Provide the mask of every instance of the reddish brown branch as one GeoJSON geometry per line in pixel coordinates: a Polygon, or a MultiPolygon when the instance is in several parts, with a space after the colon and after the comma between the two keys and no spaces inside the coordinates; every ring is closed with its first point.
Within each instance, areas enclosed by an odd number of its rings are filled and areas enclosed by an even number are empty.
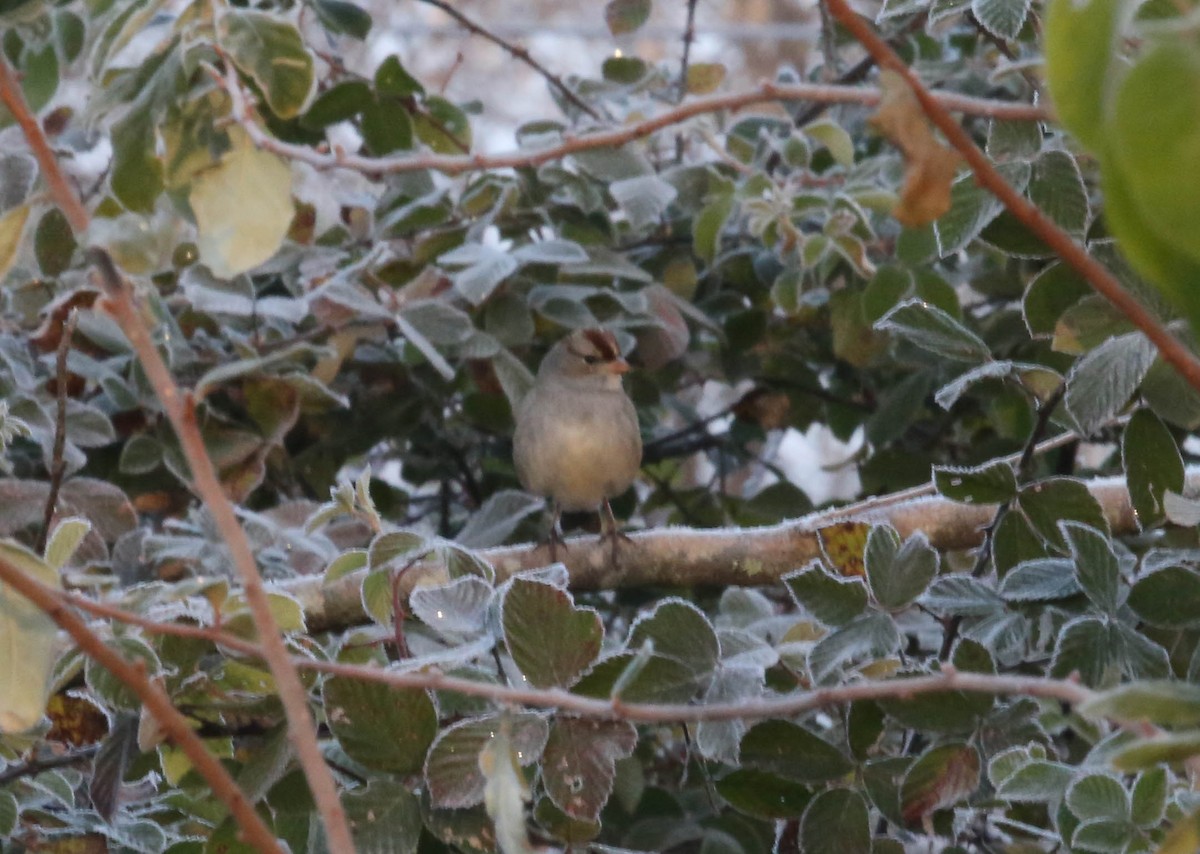
{"type": "MultiPolygon", "coordinates": [[[[102,306],[115,319],[130,342],[177,435],[194,480],[195,489],[205,503],[230,551],[243,585],[249,608],[262,640],[264,656],[275,680],[288,722],[288,732],[321,815],[330,849],[338,854],[351,854],[354,850],[352,838],[331,772],[323,760],[306,691],[293,665],[273,615],[249,542],[221,485],[198,428],[192,398],[180,391],[155,345],[135,299],[131,284],[124,279],[107,253],[94,247],[87,252],[105,293],[102,306]]],[[[22,128],[55,200],[80,238],[87,232],[90,216],[63,173],[5,60],[0,57],[0,98],[22,128]]]]}
{"type": "Polygon", "coordinates": [[[228,772],[208,750],[181,713],[175,709],[165,691],[148,678],[144,669],[125,659],[111,648],[77,616],[64,606],[59,593],[28,575],[10,562],[0,558],[0,580],[31,601],[72,637],[83,652],[101,665],[137,695],[164,731],[185,754],[209,785],[212,792],[233,814],[246,838],[258,850],[266,852],[283,852],[281,846],[228,772]]]}
{"type": "MultiPolygon", "coordinates": [[[[305,162],[319,169],[345,168],[368,174],[380,174],[430,170],[452,175],[491,169],[534,167],[582,151],[621,146],[696,116],[771,102],[808,101],[831,103],[856,103],[869,106],[878,103],[881,94],[877,89],[842,85],[795,84],[789,85],[766,83],[746,92],[716,95],[694,99],[654,117],[619,128],[574,137],[566,136],[561,144],[541,149],[489,156],[483,155],[458,156],[428,154],[373,157],[347,153],[340,149],[330,152],[284,142],[272,136],[258,124],[234,73],[221,76],[215,69],[210,72],[230,96],[232,117],[242,126],[256,146],[290,159],[305,162]]],[[[951,93],[941,93],[936,96],[946,109],[977,115],[1014,120],[1045,121],[1050,117],[1045,109],[1027,104],[980,99],[951,93]]]]}
{"type": "Polygon", "coordinates": [[[826,0],[830,11],[875,59],[880,67],[893,70],[905,79],[930,120],[963,156],[973,170],[977,183],[996,196],[1014,216],[1107,299],[1153,342],[1162,356],[1196,389],[1200,391],[1200,360],[1133,296],[1126,290],[1112,273],[1089,255],[1086,248],[1075,240],[1006,181],[937,97],[929,91],[896,52],[874,32],[868,23],[853,12],[845,0],[826,0]]]}

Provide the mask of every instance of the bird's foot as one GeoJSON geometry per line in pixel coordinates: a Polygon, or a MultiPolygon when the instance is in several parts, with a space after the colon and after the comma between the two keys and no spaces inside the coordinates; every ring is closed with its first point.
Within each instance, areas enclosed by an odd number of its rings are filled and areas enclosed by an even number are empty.
{"type": "Polygon", "coordinates": [[[602,548],[607,541],[611,546],[611,553],[610,560],[613,566],[616,567],[619,543],[623,542],[632,544],[632,539],[622,531],[616,520],[608,501],[606,500],[603,505],[601,516],[601,532],[598,541],[602,548]]]}

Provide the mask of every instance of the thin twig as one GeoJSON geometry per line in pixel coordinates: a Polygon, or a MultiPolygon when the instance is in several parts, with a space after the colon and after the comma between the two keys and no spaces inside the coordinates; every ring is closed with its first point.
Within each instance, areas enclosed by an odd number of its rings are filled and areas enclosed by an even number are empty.
{"type": "MultiPolygon", "coordinates": [[[[691,100],[657,116],[619,128],[576,136],[565,135],[562,143],[542,149],[489,156],[480,154],[467,156],[426,154],[373,157],[348,153],[341,149],[322,151],[303,145],[284,142],[269,134],[255,119],[235,73],[222,74],[210,67],[209,72],[230,96],[232,117],[245,131],[254,145],[289,159],[307,163],[318,169],[345,168],[371,175],[430,170],[452,175],[484,170],[533,167],[583,151],[621,146],[696,116],[771,102],[806,100],[833,103],[855,103],[872,107],[881,97],[878,88],[836,85],[801,84],[785,85],[766,83],[746,92],[708,96],[691,100]]],[[[1022,121],[1046,121],[1050,117],[1045,108],[1021,103],[974,98],[953,93],[942,93],[937,96],[947,109],[974,115],[1022,121]]]]}
{"type": "Polygon", "coordinates": [[[185,754],[208,784],[212,794],[227,806],[236,819],[247,841],[263,852],[283,852],[281,846],[223,765],[212,755],[181,713],[175,709],[165,691],[146,676],[144,664],[131,663],[108,645],[60,601],[61,594],[0,557],[0,580],[41,609],[61,628],[69,634],[87,656],[98,663],[136,694],[164,731],[185,754]]]}
{"type": "Polygon", "coordinates": [[[509,42],[470,19],[449,3],[442,0],[419,0],[443,11],[461,24],[464,28],[502,48],[516,59],[526,64],[540,75],[568,101],[579,109],[598,121],[602,121],[603,117],[592,107],[584,101],[575,93],[556,75],[532,57],[528,50],[509,42]]]}
{"type": "MultiPolygon", "coordinates": [[[[275,680],[288,723],[288,732],[322,818],[329,847],[336,854],[352,854],[355,847],[330,769],[324,763],[305,689],[293,665],[276,622],[248,540],[221,485],[199,429],[192,398],[180,391],[153,340],[130,286],[105,250],[93,248],[87,253],[105,294],[101,304],[121,327],[174,428],[194,479],[195,489],[207,505],[217,527],[229,549],[257,630],[262,640],[265,658],[275,680]]],[[[27,104],[7,61],[0,57],[0,99],[9,109],[22,129],[54,199],[79,237],[86,234],[90,217],[78,195],[67,182],[41,128],[27,104]]]]}
{"type": "MultiPolygon", "coordinates": [[[[645,723],[676,723],[731,720],[750,720],[792,716],[813,709],[861,700],[955,691],[1050,698],[1075,705],[1091,700],[1094,692],[1074,681],[1039,677],[962,673],[947,665],[940,673],[926,676],[853,683],[774,697],[710,704],[673,704],[627,703],[617,698],[592,698],[558,689],[515,688],[501,684],[449,676],[436,669],[406,671],[298,657],[292,657],[297,668],[387,685],[396,688],[436,690],[483,698],[494,702],[558,710],[592,718],[616,719],[645,723]]],[[[57,593],[47,588],[48,593],[61,599],[63,603],[155,633],[200,638],[248,655],[262,657],[262,650],[256,644],[211,628],[157,622],[72,593],[57,593]]]]}
{"type": "Polygon", "coordinates": [[[695,38],[695,12],[698,0],[687,0],[686,17],[685,27],[682,36],[683,47],[682,51],[678,89],[677,103],[682,102],[688,91],[688,78],[691,48],[695,38]]]}
{"type": "Polygon", "coordinates": [[[96,744],[81,747],[64,754],[31,759],[25,762],[9,766],[0,773],[0,787],[27,776],[33,776],[47,770],[72,765],[92,759],[100,747],[96,744]]]}
{"type": "Polygon", "coordinates": [[[974,172],[977,183],[990,192],[1024,225],[1113,305],[1154,343],[1160,353],[1195,389],[1200,390],[1200,360],[1124,287],[1112,273],[1089,254],[1087,248],[1079,243],[1006,181],[937,97],[933,95],[907,65],[844,0],[825,0],[833,14],[869,52],[880,66],[894,71],[905,79],[929,119],[962,155],[974,172]]]}
{"type": "Polygon", "coordinates": [[[43,514],[43,523],[37,539],[36,550],[39,554],[43,553],[47,544],[61,486],[66,467],[65,461],[67,394],[68,379],[67,362],[71,343],[77,322],[77,311],[72,308],[63,324],[56,356],[56,409],[55,436],[49,469],[50,479],[48,492],[43,514]]]}

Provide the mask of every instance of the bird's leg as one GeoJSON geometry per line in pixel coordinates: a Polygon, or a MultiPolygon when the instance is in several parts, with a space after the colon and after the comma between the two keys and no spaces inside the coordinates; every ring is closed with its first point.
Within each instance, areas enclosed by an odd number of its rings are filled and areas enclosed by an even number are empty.
{"type": "Polygon", "coordinates": [[[601,510],[601,528],[600,541],[602,545],[606,540],[611,542],[613,564],[615,565],[618,547],[618,541],[632,542],[631,538],[622,531],[613,513],[609,501],[605,498],[601,510]]]}
{"type": "Polygon", "coordinates": [[[553,511],[552,522],[547,539],[549,547],[551,564],[558,561],[558,548],[560,545],[565,553],[568,549],[564,539],[561,527],[561,507],[556,500],[553,503],[553,511]]]}

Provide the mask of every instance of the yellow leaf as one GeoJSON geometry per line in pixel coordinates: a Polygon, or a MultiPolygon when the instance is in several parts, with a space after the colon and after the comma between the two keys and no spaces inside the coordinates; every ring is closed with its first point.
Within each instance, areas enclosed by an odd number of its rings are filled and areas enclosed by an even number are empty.
{"type": "Polygon", "coordinates": [[[29,205],[23,204],[8,211],[0,217],[0,277],[4,276],[10,269],[19,249],[25,225],[29,217],[30,210],[29,205]]]}
{"type": "Polygon", "coordinates": [[[951,206],[950,191],[960,160],[958,153],[938,141],[908,82],[896,72],[885,70],[880,75],[882,97],[878,109],[869,121],[903,153],[906,163],[905,181],[899,201],[891,213],[906,227],[916,227],[932,222],[947,212],[951,206]]]}
{"type": "Polygon", "coordinates": [[[234,135],[235,147],[213,168],[200,173],[192,185],[189,200],[196,220],[199,233],[197,242],[200,258],[218,277],[229,278],[258,266],[272,257],[283,243],[296,210],[291,196],[292,182],[289,166],[274,154],[257,150],[243,135],[234,135]]]}
{"type": "MultiPolygon", "coordinates": [[[[0,732],[19,732],[31,728],[41,720],[49,692],[51,674],[57,656],[55,623],[42,610],[7,585],[0,583],[0,732]]],[[[58,573],[39,557],[18,544],[5,542],[0,544],[0,558],[46,585],[61,587],[58,573]]]]}
{"type": "Polygon", "coordinates": [[[695,63],[689,66],[687,73],[687,91],[692,94],[707,94],[716,90],[724,80],[726,73],[726,67],[719,63],[695,63]]]}
{"type": "Polygon", "coordinates": [[[864,554],[871,526],[861,522],[846,521],[833,524],[819,529],[817,533],[821,547],[828,561],[839,574],[846,577],[865,576],[865,567],[864,554]]]}

